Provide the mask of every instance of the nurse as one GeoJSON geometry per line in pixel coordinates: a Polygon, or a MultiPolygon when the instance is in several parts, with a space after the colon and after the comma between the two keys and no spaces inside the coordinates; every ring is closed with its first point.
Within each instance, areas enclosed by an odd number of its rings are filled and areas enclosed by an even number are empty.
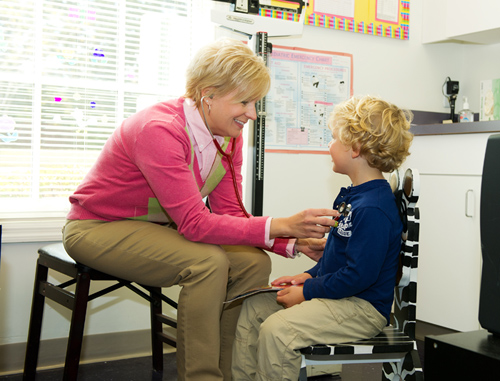
{"type": "Polygon", "coordinates": [[[244,44],[235,40],[223,39],[201,48],[187,69],[186,94],[179,98],[155,104],[125,119],[107,141],[95,164],[70,198],[71,208],[67,218],[63,239],[66,250],[76,261],[121,278],[147,285],[161,287],[180,285],[177,338],[178,380],[231,380],[231,354],[235,328],[241,306],[237,302],[224,307],[223,302],[251,288],[268,284],[272,263],[263,249],[290,258],[301,252],[316,260],[321,257],[324,245],[323,237],[334,223],[332,219],[338,212],[328,209],[309,209],[289,217],[275,218],[250,216],[241,202],[242,130],[248,121],[256,119],[256,102],[267,94],[270,86],[270,75],[262,59],[258,57],[244,44]],[[207,196],[209,208],[204,201],[207,196]]]}

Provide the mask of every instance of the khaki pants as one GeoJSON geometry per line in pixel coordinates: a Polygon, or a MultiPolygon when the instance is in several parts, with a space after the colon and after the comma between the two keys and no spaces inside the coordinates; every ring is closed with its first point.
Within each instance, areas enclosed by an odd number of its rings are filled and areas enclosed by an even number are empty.
{"type": "Polygon", "coordinates": [[[319,343],[339,343],[372,337],[379,333],[386,325],[386,319],[367,301],[354,297],[337,300],[329,299],[313,299],[285,309],[276,302],[276,293],[271,292],[254,295],[245,300],[238,322],[233,350],[233,363],[232,368],[234,381],[253,380],[282,381],[286,380],[297,381],[301,364],[300,348],[319,343]]]}
{"type": "Polygon", "coordinates": [[[178,380],[230,380],[231,355],[235,327],[241,307],[241,302],[223,306],[224,301],[254,287],[268,284],[272,264],[268,255],[260,249],[246,246],[222,246],[192,242],[185,239],[175,229],[148,222],[127,220],[111,222],[92,220],[73,220],[67,222],[64,231],[64,244],[67,251],[75,260],[103,272],[128,280],[147,285],[160,287],[181,286],[178,303],[177,356],[178,380]]]}

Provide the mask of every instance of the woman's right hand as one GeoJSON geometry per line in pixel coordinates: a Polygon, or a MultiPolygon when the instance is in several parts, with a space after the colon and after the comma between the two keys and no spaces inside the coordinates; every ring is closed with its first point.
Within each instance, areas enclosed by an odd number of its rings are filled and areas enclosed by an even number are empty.
{"type": "Polygon", "coordinates": [[[279,237],[312,238],[323,238],[325,234],[329,232],[331,227],[335,225],[335,221],[331,218],[338,216],[339,212],[337,210],[329,209],[307,209],[292,216],[280,218],[273,218],[271,222],[270,237],[272,239],[279,237]]]}
{"type": "Polygon", "coordinates": [[[326,238],[316,239],[310,238],[304,239],[297,239],[295,245],[295,249],[299,252],[304,254],[308,257],[316,262],[320,260],[323,255],[323,253],[327,239],[326,238]]]}

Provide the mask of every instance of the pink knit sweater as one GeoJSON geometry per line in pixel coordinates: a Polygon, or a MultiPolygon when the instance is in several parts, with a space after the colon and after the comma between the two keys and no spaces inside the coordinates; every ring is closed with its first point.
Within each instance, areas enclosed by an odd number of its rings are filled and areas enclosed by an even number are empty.
{"type": "MultiPolygon", "coordinates": [[[[187,131],[183,107],[183,97],[175,100],[159,103],[143,110],[125,120],[107,141],[97,161],[70,199],[71,207],[67,219],[95,219],[108,221],[135,219],[159,223],[175,222],[179,233],[191,241],[215,244],[249,245],[263,248],[285,256],[288,239],[276,239],[272,248],[265,246],[265,228],[267,217],[245,217],[237,201],[227,159],[222,158],[222,164],[226,172],[221,181],[209,195],[212,213],[205,207],[200,190],[204,184],[201,178],[196,155],[192,155],[192,145],[187,131]]],[[[243,140],[241,136],[237,139],[233,160],[240,194],[242,177],[241,173],[243,140]]]]}

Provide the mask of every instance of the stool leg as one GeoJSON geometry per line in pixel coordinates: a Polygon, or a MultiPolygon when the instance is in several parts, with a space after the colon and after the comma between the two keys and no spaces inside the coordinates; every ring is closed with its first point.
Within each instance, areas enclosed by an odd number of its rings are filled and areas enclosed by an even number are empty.
{"type": "Polygon", "coordinates": [[[162,315],[162,300],[159,295],[161,292],[161,288],[151,288],[150,296],[151,296],[150,308],[151,312],[151,331],[152,349],[153,369],[158,372],[163,372],[163,343],[159,336],[163,330],[163,323],[156,317],[162,315]]]}
{"type": "Polygon", "coordinates": [[[63,379],[65,381],[73,381],[77,379],[84,329],[90,285],[90,275],[86,272],[82,272],[78,274],[75,292],[75,297],[71,321],[65,364],[63,379]]]}
{"type": "Polygon", "coordinates": [[[47,282],[48,268],[37,261],[37,265],[35,277],[31,311],[28,335],[26,352],[23,376],[24,381],[35,380],[36,370],[38,358],[41,333],[45,296],[40,291],[41,282],[47,282]]]}

